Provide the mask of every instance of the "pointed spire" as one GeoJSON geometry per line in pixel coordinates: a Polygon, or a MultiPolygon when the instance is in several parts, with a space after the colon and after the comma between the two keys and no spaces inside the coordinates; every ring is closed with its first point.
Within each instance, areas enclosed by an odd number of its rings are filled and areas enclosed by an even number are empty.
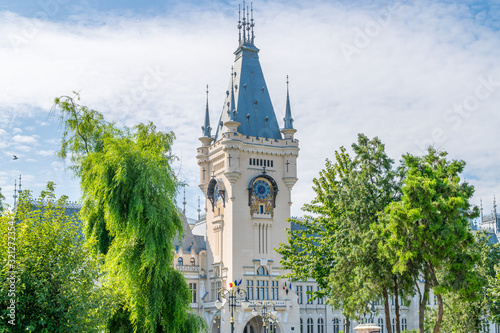
{"type": "Polygon", "coordinates": [[[206,137],[210,137],[211,139],[211,131],[209,113],[208,94],[209,92],[208,87],[208,83],[206,87],[207,88],[206,92],[207,96],[206,101],[206,110],[205,117],[204,126],[202,126],[203,136],[206,137]]]}
{"type": "Polygon", "coordinates": [[[14,193],[13,197],[14,199],[14,206],[16,205],[17,197],[18,197],[17,192],[17,180],[15,180],[14,193]]]}
{"type": "Polygon", "coordinates": [[[291,113],[290,101],[289,96],[289,78],[287,74],[287,80],[286,82],[287,86],[287,90],[286,109],[284,121],[284,129],[293,129],[293,119],[291,113]]]}
{"type": "Polygon", "coordinates": [[[229,118],[232,121],[236,121],[236,105],[234,95],[235,95],[234,90],[234,77],[235,75],[233,65],[231,68],[231,82],[230,101],[230,105],[228,106],[229,118]]]}
{"type": "Polygon", "coordinates": [[[184,187],[183,191],[184,189],[183,205],[183,213],[185,216],[186,212],[186,196],[185,185],[184,187]]]}
{"type": "Polygon", "coordinates": [[[240,46],[244,44],[249,44],[253,45],[255,36],[254,33],[254,27],[255,25],[253,15],[253,4],[252,2],[250,8],[246,5],[245,0],[243,0],[243,4],[239,5],[239,9],[238,14],[239,14],[239,18],[237,26],[239,33],[238,32],[239,37],[238,40],[240,46]],[[241,7],[243,7],[243,14],[241,11],[241,7]]]}
{"type": "Polygon", "coordinates": [[[197,210],[198,214],[198,221],[202,220],[201,219],[201,215],[200,200],[200,196],[198,196],[198,206],[197,210]]]}
{"type": "Polygon", "coordinates": [[[254,25],[253,10],[253,2],[251,2],[251,19],[250,23],[251,31],[251,43],[254,44],[254,29],[255,23],[254,25]]]}
{"type": "Polygon", "coordinates": [[[22,185],[21,182],[21,174],[19,177],[19,184],[18,191],[20,197],[22,192],[21,185],[22,185]]]}
{"type": "Polygon", "coordinates": [[[482,198],[480,198],[480,214],[481,224],[483,220],[483,209],[482,202],[482,198]]]}

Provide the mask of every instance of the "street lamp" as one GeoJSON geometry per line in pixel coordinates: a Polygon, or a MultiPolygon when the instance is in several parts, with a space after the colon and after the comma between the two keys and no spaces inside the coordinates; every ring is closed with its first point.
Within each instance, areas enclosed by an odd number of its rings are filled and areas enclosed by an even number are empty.
{"type": "Polygon", "coordinates": [[[261,302],[259,301],[254,303],[254,308],[251,313],[255,316],[260,314],[263,320],[264,333],[267,333],[267,328],[279,322],[277,315],[277,313],[274,302],[261,302]]]}
{"type": "Polygon", "coordinates": [[[225,305],[226,301],[229,303],[229,307],[231,316],[230,320],[231,326],[231,333],[234,333],[234,321],[233,316],[234,312],[234,308],[238,305],[236,304],[238,300],[241,300],[241,305],[243,309],[247,309],[250,304],[246,299],[246,291],[239,288],[235,290],[231,289],[223,289],[219,290],[220,297],[215,303],[215,305],[219,310],[225,305]],[[225,301],[221,301],[220,299],[221,298],[225,301]]]}

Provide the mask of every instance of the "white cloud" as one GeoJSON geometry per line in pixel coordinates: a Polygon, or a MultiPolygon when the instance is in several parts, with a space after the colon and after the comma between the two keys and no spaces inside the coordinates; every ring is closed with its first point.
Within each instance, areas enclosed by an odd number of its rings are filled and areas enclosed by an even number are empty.
{"type": "MultiPolygon", "coordinates": [[[[450,157],[464,159],[468,163],[466,171],[474,176],[472,183],[481,188],[476,193],[484,196],[500,192],[500,179],[494,171],[500,161],[495,152],[500,151],[500,137],[498,133],[500,88],[493,85],[494,90],[469,111],[463,106],[475,96],[481,78],[500,81],[500,32],[486,23],[491,21],[471,11],[466,4],[429,1],[400,3],[397,8],[364,1],[358,2],[317,1],[310,3],[254,2],[256,46],[260,48],[260,59],[278,120],[284,117],[286,85],[285,76],[290,74],[290,91],[296,136],[300,141],[299,180],[293,191],[293,214],[300,214],[300,207],[312,199],[311,181],[324,166],[325,157],[333,158],[333,151],[341,146],[350,147],[359,132],[380,137],[395,161],[405,152],[420,153],[425,144],[432,142],[450,152],[450,157]],[[390,8],[390,20],[382,23],[380,13],[390,8]],[[350,44],[356,51],[348,57],[341,47],[350,44]],[[461,104],[463,109],[455,109],[455,104],[461,104]]],[[[177,138],[173,150],[183,157],[181,174],[189,183],[191,197],[198,197],[196,153],[205,104],[205,83],[210,85],[209,101],[213,128],[221,109],[237,42],[237,8],[226,7],[217,11],[186,11],[181,15],[148,18],[98,17],[92,19],[107,22],[101,25],[67,23],[46,23],[37,34],[15,52],[7,39],[0,42],[1,63],[0,109],[11,113],[13,118],[51,108],[54,97],[80,90],[83,103],[101,111],[111,120],[128,125],[153,120],[160,129],[175,131],[177,138]]],[[[17,14],[2,12],[0,16],[0,34],[6,36],[18,32],[21,19],[17,14]]],[[[35,144],[35,137],[15,135],[32,141],[18,143],[35,144]]],[[[42,136],[41,142],[58,143],[55,139],[42,136]]],[[[23,126],[17,125],[11,133],[21,134],[23,126]]],[[[43,152],[50,152],[54,147],[44,147],[43,152]]]]}
{"type": "Polygon", "coordinates": [[[12,141],[17,143],[32,144],[34,145],[37,144],[37,140],[32,136],[28,136],[16,135],[13,138],[12,136],[12,141]]]}
{"type": "Polygon", "coordinates": [[[54,156],[55,152],[52,150],[39,150],[35,153],[38,155],[43,156],[54,156]]]}

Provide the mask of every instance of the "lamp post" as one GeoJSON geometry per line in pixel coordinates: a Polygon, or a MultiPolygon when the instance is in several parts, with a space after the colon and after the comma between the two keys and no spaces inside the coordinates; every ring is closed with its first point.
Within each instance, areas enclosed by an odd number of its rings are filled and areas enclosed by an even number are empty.
{"type": "MultiPolygon", "coordinates": [[[[254,308],[251,313],[255,316],[260,314],[263,320],[264,333],[266,333],[268,327],[279,322],[277,315],[277,311],[276,311],[274,302],[261,302],[259,301],[254,303],[254,308]]],[[[274,333],[276,332],[271,332],[274,333]]]]}
{"type": "Polygon", "coordinates": [[[231,333],[234,333],[234,317],[233,319],[234,311],[235,307],[236,309],[237,304],[236,304],[238,300],[241,300],[241,305],[243,309],[247,309],[250,304],[246,299],[246,291],[239,288],[235,290],[231,289],[223,289],[219,290],[219,296],[225,301],[223,302],[219,299],[215,302],[215,306],[220,310],[225,304],[227,300],[228,301],[231,318],[230,317],[231,329],[231,333]]]}

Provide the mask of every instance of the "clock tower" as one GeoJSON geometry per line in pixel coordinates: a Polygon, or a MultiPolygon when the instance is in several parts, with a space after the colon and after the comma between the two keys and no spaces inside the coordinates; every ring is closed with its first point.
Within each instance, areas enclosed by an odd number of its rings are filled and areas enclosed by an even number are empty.
{"type": "MultiPolygon", "coordinates": [[[[254,44],[254,21],[247,9],[243,8],[243,18],[238,21],[239,44],[235,52],[235,59],[230,72],[229,83],[219,121],[211,128],[208,104],[208,89],[204,125],[202,129],[201,146],[197,150],[197,160],[200,168],[199,185],[206,198],[207,281],[210,285],[210,301],[216,301],[217,291],[223,288],[230,289],[234,280],[246,292],[249,302],[271,302],[277,307],[279,322],[272,332],[290,332],[292,327],[299,332],[299,311],[295,300],[289,298],[277,276],[285,273],[280,267],[280,256],[274,250],[280,242],[285,243],[292,200],[292,189],[297,180],[297,162],[299,143],[294,137],[295,132],[289,100],[288,77],[285,115],[281,129],[277,120],[259,61],[259,50],[254,44]]],[[[238,306],[234,315],[235,332],[258,332],[263,321],[252,313],[252,306],[247,311],[238,306]]],[[[219,315],[223,318],[220,322],[222,332],[230,332],[230,320],[229,309],[223,309],[219,315]]]]}

